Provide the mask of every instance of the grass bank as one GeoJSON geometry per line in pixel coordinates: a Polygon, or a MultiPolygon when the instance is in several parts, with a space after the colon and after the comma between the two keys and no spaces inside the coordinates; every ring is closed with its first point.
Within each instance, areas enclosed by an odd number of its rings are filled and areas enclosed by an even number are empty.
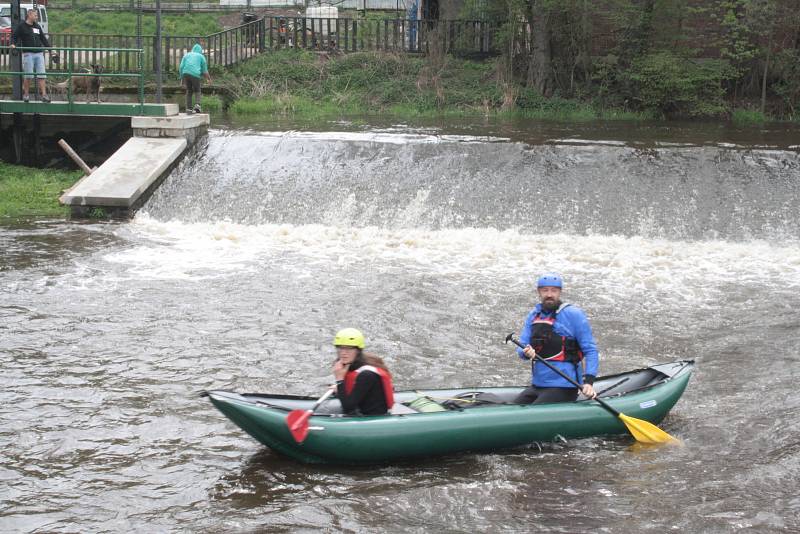
{"type": "Polygon", "coordinates": [[[45,170],[8,164],[0,161],[0,218],[35,217],[66,217],[69,213],[69,209],[58,204],[58,198],[63,190],[73,185],[81,176],[81,171],[45,170]]]}
{"type": "Polygon", "coordinates": [[[495,61],[473,61],[446,56],[436,59],[372,52],[362,52],[343,55],[321,55],[304,51],[285,50],[263,55],[218,76],[217,81],[230,89],[233,98],[228,111],[238,115],[285,115],[306,118],[325,118],[355,114],[395,115],[404,118],[443,116],[521,116],[530,118],[575,121],[603,119],[640,120],[654,118],[649,114],[601,108],[590,102],[555,97],[545,98],[532,90],[499,82],[495,61]]]}
{"type": "MultiPolygon", "coordinates": [[[[52,9],[48,11],[49,17],[49,32],[59,34],[67,33],[92,34],[136,35],[137,14],[128,12],[104,12],[92,10],[74,10],[52,9]]],[[[162,14],[162,33],[167,35],[184,36],[205,36],[222,30],[218,15],[211,13],[189,13],[185,14],[162,14]]],[[[142,14],[142,35],[155,35],[155,14],[142,14]]]]}

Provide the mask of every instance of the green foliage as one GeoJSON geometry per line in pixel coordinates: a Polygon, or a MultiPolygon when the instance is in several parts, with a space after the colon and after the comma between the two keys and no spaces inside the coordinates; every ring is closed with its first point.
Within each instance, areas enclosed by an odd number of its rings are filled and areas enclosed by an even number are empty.
{"type": "Polygon", "coordinates": [[[218,96],[214,95],[207,95],[202,97],[202,108],[204,112],[209,112],[214,113],[219,112],[223,110],[223,103],[222,99],[218,96]]]}
{"type": "MultiPolygon", "coordinates": [[[[123,35],[136,35],[137,17],[135,13],[118,11],[104,12],[93,10],[74,10],[52,9],[48,11],[50,32],[58,34],[67,33],[123,35]]],[[[217,15],[208,13],[193,13],[180,15],[166,14],[162,15],[162,33],[166,35],[183,36],[205,36],[222,30],[217,15]]],[[[155,35],[155,15],[145,13],[142,17],[142,35],[155,35]]]]}
{"type": "Polygon", "coordinates": [[[423,59],[413,56],[366,52],[321,58],[311,53],[286,50],[257,58],[230,73],[223,83],[234,90],[238,99],[230,109],[236,113],[305,113],[310,103],[333,112],[348,110],[377,113],[390,109],[411,108],[427,112],[445,107],[461,111],[496,106],[502,99],[496,84],[491,81],[494,71],[493,65],[450,59],[440,68],[434,68],[423,59]]]}
{"type": "Polygon", "coordinates": [[[104,208],[98,207],[94,207],[89,211],[88,216],[91,219],[107,219],[108,215],[104,208]]]}
{"type": "Polygon", "coordinates": [[[782,115],[797,120],[800,116],[799,110],[800,104],[800,50],[792,49],[782,50],[776,57],[773,71],[780,77],[774,87],[774,91],[779,97],[781,101],[782,115]]]}
{"type": "MultiPolygon", "coordinates": [[[[365,52],[333,56],[320,56],[302,51],[285,50],[256,58],[234,69],[218,82],[233,89],[237,95],[229,110],[236,115],[287,115],[307,119],[367,114],[387,114],[410,118],[440,116],[470,116],[500,113],[506,96],[496,80],[496,61],[477,62],[448,57],[435,60],[415,56],[365,52]]],[[[597,108],[590,102],[564,98],[545,98],[532,89],[516,88],[516,106],[501,113],[507,115],[558,120],[623,119],[627,120],[646,118],[643,114],[597,108]]]]}
{"type": "Polygon", "coordinates": [[[629,70],[621,75],[628,88],[626,96],[635,108],[645,111],[656,112],[666,116],[711,117],[724,115],[727,110],[723,82],[734,75],[727,62],[720,60],[695,61],[667,52],[657,52],[636,59],[629,70]]]}
{"type": "Polygon", "coordinates": [[[517,98],[517,108],[510,114],[534,119],[557,120],[574,122],[578,121],[603,120],[644,120],[654,118],[652,112],[631,112],[618,109],[605,109],[590,102],[564,98],[556,96],[547,98],[543,96],[534,89],[526,88],[521,90],[517,98]]]}
{"type": "Polygon", "coordinates": [[[765,114],[758,110],[744,109],[737,109],[732,112],[731,120],[735,125],[743,126],[762,125],[768,120],[765,114]]]}
{"type": "Polygon", "coordinates": [[[752,28],[745,17],[750,0],[721,0],[718,7],[722,10],[721,25],[722,29],[721,48],[721,55],[723,59],[728,59],[733,68],[737,70],[737,75],[741,76],[747,63],[756,56],[756,47],[752,41],[752,28]]]}
{"type": "Polygon", "coordinates": [[[23,217],[27,216],[52,217],[65,217],[69,212],[68,208],[59,205],[58,200],[61,191],[71,186],[81,175],[79,171],[45,170],[7,164],[0,161],[0,217],[23,217]]]}

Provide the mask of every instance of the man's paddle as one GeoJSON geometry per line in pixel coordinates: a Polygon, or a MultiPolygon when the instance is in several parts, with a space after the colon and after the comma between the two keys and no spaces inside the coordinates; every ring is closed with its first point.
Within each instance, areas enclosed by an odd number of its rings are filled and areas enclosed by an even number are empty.
{"type": "MultiPolygon", "coordinates": [[[[682,444],[682,442],[657,427],[651,423],[643,420],[624,415],[599,398],[595,397],[594,400],[607,410],[619,418],[625,425],[634,438],[639,442],[649,444],[656,444],[667,443],[682,444]]],[[[580,390],[582,385],[567,375],[536,353],[535,359],[541,362],[575,386],[580,390]]],[[[505,340],[507,344],[510,341],[522,349],[526,348],[510,333],[505,340]]]]}
{"type": "Polygon", "coordinates": [[[323,396],[318,399],[311,409],[307,410],[292,410],[288,415],[286,419],[287,424],[292,435],[297,443],[302,443],[307,437],[309,429],[309,418],[318,407],[335,392],[331,387],[323,396]]]}

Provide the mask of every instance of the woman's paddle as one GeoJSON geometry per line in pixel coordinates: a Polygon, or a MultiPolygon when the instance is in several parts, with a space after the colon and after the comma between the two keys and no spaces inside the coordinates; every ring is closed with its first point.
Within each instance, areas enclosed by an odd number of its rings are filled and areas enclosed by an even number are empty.
{"type": "MultiPolygon", "coordinates": [[[[607,410],[619,418],[625,425],[634,438],[639,442],[649,444],[656,444],[667,443],[682,444],[682,442],[657,427],[651,423],[643,420],[624,415],[599,398],[595,397],[594,400],[607,410]]],[[[582,385],[567,375],[536,353],[535,359],[541,362],[575,386],[580,390],[582,385]]],[[[513,337],[513,332],[505,338],[506,344],[510,341],[522,349],[526,348],[520,342],[513,337]]]]}
{"type": "Polygon", "coordinates": [[[286,419],[287,424],[292,435],[297,443],[302,443],[307,437],[309,429],[309,419],[315,410],[335,392],[331,387],[323,396],[318,399],[311,409],[307,410],[292,410],[288,415],[286,419]]]}

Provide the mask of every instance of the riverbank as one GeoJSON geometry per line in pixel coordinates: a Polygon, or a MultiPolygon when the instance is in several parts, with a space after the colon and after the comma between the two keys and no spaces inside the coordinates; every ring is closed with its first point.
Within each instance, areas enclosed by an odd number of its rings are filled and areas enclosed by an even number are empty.
{"type": "MultiPolygon", "coordinates": [[[[628,105],[611,105],[591,96],[583,98],[545,97],[533,89],[516,82],[504,82],[499,72],[499,59],[472,60],[450,56],[435,57],[377,52],[339,53],[317,53],[300,50],[281,50],[262,55],[231,69],[215,73],[215,83],[224,86],[228,92],[223,107],[236,116],[278,116],[321,120],[355,114],[370,115],[386,115],[400,119],[440,117],[489,117],[576,122],[599,120],[645,121],[671,119],[658,108],[635,108],[628,105]]],[[[709,114],[690,117],[702,120],[730,120],[739,125],[760,125],[777,119],[754,109],[754,103],[740,101],[735,107],[717,99],[714,105],[705,106],[709,114]]]]}
{"type": "Polygon", "coordinates": [[[0,162],[0,219],[26,217],[52,217],[63,218],[69,214],[69,208],[59,205],[58,198],[63,190],[72,186],[81,176],[82,172],[50,169],[39,169],[0,162]]]}
{"type": "Polygon", "coordinates": [[[230,113],[242,116],[275,115],[322,119],[351,114],[389,115],[399,118],[504,116],[546,120],[576,121],[595,120],[644,120],[656,118],[652,113],[600,106],[593,102],[555,97],[545,98],[534,91],[517,85],[498,82],[496,60],[475,61],[447,56],[432,59],[414,55],[365,52],[345,54],[322,54],[299,50],[281,50],[258,57],[228,71],[219,73],[216,82],[228,88],[232,100],[226,104],[230,113]]]}

